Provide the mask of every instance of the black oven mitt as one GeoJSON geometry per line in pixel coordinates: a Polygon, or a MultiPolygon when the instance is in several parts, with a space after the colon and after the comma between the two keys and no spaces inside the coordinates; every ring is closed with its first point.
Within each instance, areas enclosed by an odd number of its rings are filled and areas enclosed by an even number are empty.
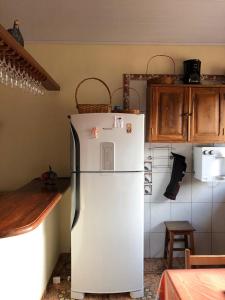
{"type": "Polygon", "coordinates": [[[175,200],[178,193],[180,187],[179,182],[182,181],[183,176],[184,177],[187,165],[185,161],[185,157],[181,155],[171,152],[171,155],[172,153],[174,159],[170,182],[169,183],[164,194],[164,196],[172,200],[175,200]]]}

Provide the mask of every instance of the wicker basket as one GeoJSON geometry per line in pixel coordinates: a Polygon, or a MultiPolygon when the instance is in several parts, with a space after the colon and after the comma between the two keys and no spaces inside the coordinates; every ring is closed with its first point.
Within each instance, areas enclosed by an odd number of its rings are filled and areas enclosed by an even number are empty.
{"type": "Polygon", "coordinates": [[[77,86],[75,92],[75,98],[76,106],[78,110],[78,113],[82,114],[85,113],[106,113],[111,112],[111,93],[109,88],[106,83],[102,80],[98,78],[92,77],[82,80],[77,86]],[[96,80],[102,83],[106,88],[108,92],[109,96],[109,104],[79,104],[78,101],[78,90],[82,83],[83,83],[88,80],[96,80]]]}
{"type": "MultiPolygon", "coordinates": [[[[113,112],[129,113],[135,114],[139,114],[140,112],[140,96],[137,90],[134,88],[129,87],[129,91],[130,90],[136,91],[135,92],[137,96],[138,104],[138,109],[128,109],[116,110],[113,112]]],[[[120,87],[118,88],[112,92],[112,98],[114,94],[120,90],[123,90],[123,87],[120,87]]]]}
{"type": "Polygon", "coordinates": [[[148,60],[146,70],[146,74],[148,74],[148,70],[150,62],[155,58],[158,57],[166,57],[170,59],[173,65],[173,75],[157,75],[148,80],[150,83],[161,84],[172,84],[174,83],[176,79],[175,72],[175,63],[172,57],[171,57],[167,55],[160,54],[158,55],[153,56],[148,60]]]}

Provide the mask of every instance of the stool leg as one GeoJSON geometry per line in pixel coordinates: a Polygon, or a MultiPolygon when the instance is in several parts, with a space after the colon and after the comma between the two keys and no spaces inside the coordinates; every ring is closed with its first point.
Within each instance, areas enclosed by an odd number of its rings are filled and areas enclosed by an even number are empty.
{"type": "Polygon", "coordinates": [[[170,232],[169,235],[169,251],[168,255],[169,253],[168,262],[168,267],[169,269],[172,268],[173,252],[174,237],[174,233],[172,232],[170,232]]]}
{"type": "Polygon", "coordinates": [[[167,254],[168,246],[169,238],[168,234],[168,230],[166,229],[165,237],[164,250],[164,259],[167,259],[167,254]]]}
{"type": "Polygon", "coordinates": [[[194,239],[193,232],[191,232],[190,235],[190,240],[191,254],[194,255],[195,254],[194,239]]]}
{"type": "Polygon", "coordinates": [[[188,243],[188,235],[186,234],[184,235],[185,243],[185,249],[188,249],[189,248],[188,243]]]}

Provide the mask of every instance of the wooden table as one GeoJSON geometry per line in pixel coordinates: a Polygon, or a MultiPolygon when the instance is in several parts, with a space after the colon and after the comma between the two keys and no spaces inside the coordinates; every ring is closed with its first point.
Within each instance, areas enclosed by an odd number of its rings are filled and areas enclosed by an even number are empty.
{"type": "Polygon", "coordinates": [[[36,228],[52,210],[55,206],[60,200],[63,193],[67,190],[70,185],[70,178],[58,178],[56,185],[46,185],[39,179],[35,179],[30,182],[18,190],[0,195],[0,238],[13,236],[25,233],[32,230],[36,228]]]}
{"type": "Polygon", "coordinates": [[[219,268],[217,269],[194,269],[170,270],[166,270],[162,275],[158,292],[156,299],[161,300],[218,300],[225,299],[225,268],[219,268]]]}

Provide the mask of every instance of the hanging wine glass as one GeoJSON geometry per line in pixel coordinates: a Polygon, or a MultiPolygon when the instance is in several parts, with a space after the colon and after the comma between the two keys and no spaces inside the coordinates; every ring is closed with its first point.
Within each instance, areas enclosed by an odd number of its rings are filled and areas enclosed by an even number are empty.
{"type": "Polygon", "coordinates": [[[33,94],[34,95],[44,95],[44,89],[40,80],[30,74],[31,70],[27,66],[25,67],[21,65],[20,64],[15,58],[12,62],[12,60],[4,54],[0,59],[0,83],[1,83],[7,86],[9,83],[11,87],[17,87],[33,94]]]}

